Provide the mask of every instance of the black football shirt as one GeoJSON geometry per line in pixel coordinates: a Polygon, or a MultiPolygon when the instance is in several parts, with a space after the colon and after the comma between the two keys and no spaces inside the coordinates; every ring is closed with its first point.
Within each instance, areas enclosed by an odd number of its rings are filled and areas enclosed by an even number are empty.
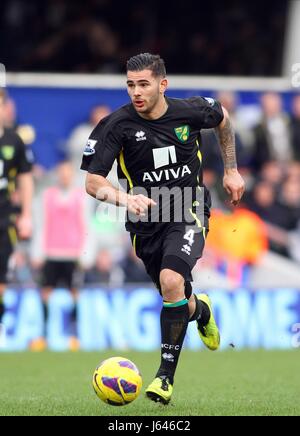
{"type": "Polygon", "coordinates": [[[18,175],[30,172],[32,167],[32,154],[31,150],[26,148],[20,137],[16,134],[14,130],[8,129],[4,129],[3,135],[0,138],[0,212],[1,210],[0,219],[0,230],[10,225],[11,221],[11,216],[13,212],[13,207],[11,203],[11,196],[16,184],[16,179],[18,175]]]}
{"type": "MultiPolygon", "coordinates": [[[[220,103],[210,98],[194,97],[187,99],[166,98],[168,105],[168,110],[161,118],[154,120],[145,120],[136,112],[132,104],[124,106],[101,121],[96,127],[89,138],[84,154],[81,168],[91,173],[106,177],[110,171],[115,160],[117,159],[119,180],[126,181],[127,192],[139,193],[139,188],[145,189],[150,197],[157,201],[152,195],[156,188],[179,188],[183,192],[184,188],[203,188],[201,144],[201,129],[208,129],[217,127],[222,121],[224,117],[220,103]]],[[[129,218],[125,228],[131,232],[138,234],[151,234],[159,230],[158,222],[133,222],[129,218]]],[[[208,194],[205,188],[206,196],[205,204],[207,216],[209,214],[209,203],[208,194]]],[[[172,209],[176,209],[176,202],[172,197],[170,201],[172,209]]],[[[160,209],[157,213],[158,219],[153,221],[160,221],[162,214],[160,209]]]]}

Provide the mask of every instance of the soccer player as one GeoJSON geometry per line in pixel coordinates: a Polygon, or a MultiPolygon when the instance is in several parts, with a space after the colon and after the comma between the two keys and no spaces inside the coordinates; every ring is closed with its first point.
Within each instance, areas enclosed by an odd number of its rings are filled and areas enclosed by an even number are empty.
{"type": "Polygon", "coordinates": [[[171,398],[176,368],[189,322],[196,321],[200,337],[210,350],[218,350],[220,343],[220,336],[213,314],[210,300],[206,294],[192,295],[192,270],[203,251],[210,213],[210,196],[202,181],[202,157],[200,149],[201,140],[200,129],[215,128],[218,135],[225,168],[224,187],[231,196],[231,202],[237,206],[244,192],[244,182],[237,169],[234,133],[227,111],[215,100],[196,97],[185,99],[167,98],[165,94],[168,84],[164,62],[159,56],[146,53],[132,57],[127,63],[127,89],[132,103],[121,108],[102,120],[91,134],[84,153],[82,169],[87,170],[86,191],[99,200],[128,208],[126,228],[129,232],[138,257],[142,259],[149,274],[163,297],[163,306],[161,314],[161,364],[154,380],[146,390],[146,395],[153,401],[168,404],[171,398]],[[160,202],[151,195],[157,188],[177,188],[183,196],[186,187],[192,192],[189,210],[191,220],[184,217],[181,221],[174,217],[183,203],[176,198],[160,202]],[[127,179],[127,193],[114,188],[106,179],[115,159],[117,159],[119,179],[127,179]],[[199,213],[199,193],[204,196],[203,217],[199,213]],[[172,213],[169,220],[164,219],[166,205],[170,208],[172,213]],[[137,188],[144,188],[146,195],[138,192],[137,188]]]}
{"type": "Polygon", "coordinates": [[[48,187],[43,193],[38,210],[38,222],[35,229],[36,247],[40,260],[44,260],[44,266],[42,270],[42,292],[44,323],[44,337],[36,338],[31,344],[31,350],[42,351],[46,348],[47,328],[49,316],[49,299],[54,290],[60,287],[70,290],[73,299],[74,305],[71,315],[69,345],[71,350],[76,351],[79,347],[79,342],[77,338],[77,307],[78,293],[75,279],[78,268],[79,259],[84,247],[86,228],[86,218],[83,213],[85,209],[84,205],[86,197],[84,189],[74,186],[74,177],[72,163],[66,161],[59,164],[57,171],[57,183],[53,186],[48,187]]]}
{"type": "Polygon", "coordinates": [[[4,312],[4,305],[3,300],[6,287],[6,278],[8,266],[8,262],[17,241],[17,232],[20,239],[27,239],[31,236],[32,230],[32,213],[31,208],[33,192],[33,182],[31,173],[32,163],[32,158],[31,151],[27,149],[18,135],[13,130],[4,128],[4,107],[6,99],[6,90],[0,89],[0,208],[1,212],[0,217],[0,324],[1,324],[4,312]],[[21,203],[21,215],[16,219],[11,197],[17,185],[19,190],[21,203]]]}

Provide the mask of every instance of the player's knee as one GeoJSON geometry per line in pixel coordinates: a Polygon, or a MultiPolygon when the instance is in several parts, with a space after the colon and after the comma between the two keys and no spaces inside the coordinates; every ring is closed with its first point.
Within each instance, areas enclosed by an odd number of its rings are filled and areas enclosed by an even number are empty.
{"type": "Polygon", "coordinates": [[[184,281],[183,277],[179,274],[173,271],[169,270],[162,270],[160,276],[160,281],[162,293],[164,300],[170,302],[176,302],[181,300],[185,298],[185,292],[184,281]]]}

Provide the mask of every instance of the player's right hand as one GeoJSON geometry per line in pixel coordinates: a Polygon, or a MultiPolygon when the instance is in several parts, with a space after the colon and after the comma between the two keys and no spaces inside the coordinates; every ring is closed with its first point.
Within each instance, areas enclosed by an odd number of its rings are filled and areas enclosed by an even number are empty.
{"type": "Polygon", "coordinates": [[[243,179],[239,173],[237,169],[229,169],[225,171],[224,179],[223,183],[224,187],[227,192],[231,197],[231,203],[235,206],[239,205],[240,202],[244,194],[245,190],[245,183],[243,179]]]}
{"type": "Polygon", "coordinates": [[[138,216],[145,217],[147,212],[150,207],[156,206],[156,203],[151,199],[141,194],[139,195],[128,195],[127,202],[127,206],[128,212],[132,213],[138,216]]]}

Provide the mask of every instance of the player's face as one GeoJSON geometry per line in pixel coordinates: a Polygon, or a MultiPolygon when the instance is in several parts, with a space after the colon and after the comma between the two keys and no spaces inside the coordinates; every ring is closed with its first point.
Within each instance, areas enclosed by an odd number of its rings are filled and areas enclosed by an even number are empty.
{"type": "Polygon", "coordinates": [[[157,77],[157,78],[153,76],[152,71],[148,70],[144,70],[142,71],[128,71],[127,76],[127,90],[136,111],[141,114],[149,114],[154,111],[164,97],[164,93],[166,89],[167,85],[167,80],[157,77]]]}

